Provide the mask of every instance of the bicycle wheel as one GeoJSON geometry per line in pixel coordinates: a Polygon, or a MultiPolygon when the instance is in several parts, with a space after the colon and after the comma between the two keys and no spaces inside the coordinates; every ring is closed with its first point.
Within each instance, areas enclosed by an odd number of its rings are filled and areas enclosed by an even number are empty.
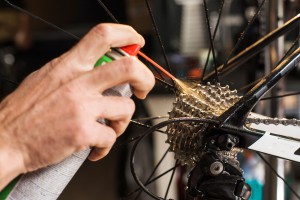
{"type": "MultiPolygon", "coordinates": [[[[194,83],[188,83],[188,91],[191,87],[194,90],[187,92],[197,97],[197,98],[186,99],[186,93],[183,89],[182,83],[177,81],[176,90],[177,100],[170,115],[170,118],[180,118],[175,122],[167,122],[174,125],[168,125],[166,133],[168,135],[168,139],[163,139],[163,141],[168,141],[171,147],[170,150],[175,153],[175,158],[181,163],[188,166],[189,168],[194,169],[200,161],[204,157],[202,153],[204,148],[208,145],[208,141],[211,141],[210,135],[206,134],[212,130],[216,131],[214,126],[222,124],[226,131],[223,129],[216,129],[222,132],[230,131],[226,128],[226,124],[241,126],[241,124],[234,124],[238,121],[241,123],[245,123],[246,117],[256,103],[245,101],[246,100],[240,101],[242,94],[238,95],[232,90],[214,83],[213,84],[207,84],[207,80],[210,79],[214,82],[220,81],[221,75],[233,68],[240,65],[245,62],[248,58],[253,56],[253,54],[241,54],[245,57],[239,55],[231,59],[229,58],[236,54],[235,50],[242,47],[236,46],[229,57],[224,59],[221,54],[221,49],[217,54],[216,47],[213,45],[215,36],[209,28],[206,33],[209,37],[209,44],[206,50],[212,54],[213,59],[211,59],[214,66],[210,71],[213,71],[202,79],[200,76],[201,82],[200,86],[194,83]],[[219,112],[215,113],[205,113],[207,105],[201,101],[200,111],[196,112],[199,108],[199,96],[203,96],[208,93],[211,97],[211,104],[218,102],[213,108],[219,112]],[[186,119],[189,123],[185,123],[180,121],[182,117],[190,117],[188,116],[199,118],[200,125],[195,125],[194,119],[186,119]],[[243,110],[239,110],[238,114],[232,120],[230,113],[238,109],[237,105],[242,108],[246,103],[250,104],[243,110]],[[228,93],[228,101],[221,105],[221,99],[225,97],[228,93]],[[183,135],[187,133],[193,133],[187,140],[183,135]],[[224,63],[218,70],[216,67],[219,63],[224,63]],[[185,129],[186,126],[192,126],[192,129],[185,129]],[[239,117],[245,119],[241,121],[236,119],[239,117]],[[215,59],[220,57],[221,61],[215,59]],[[182,135],[178,135],[177,131],[181,134],[182,135]],[[173,137],[174,134],[177,137],[173,137]]],[[[236,158],[236,154],[239,150],[231,150],[235,144],[231,144],[232,146],[223,146],[220,143],[218,147],[222,149],[223,163],[225,159],[230,160],[229,164],[236,166],[236,169],[232,169],[233,173],[241,173],[236,158]]],[[[261,84],[262,90],[257,91],[256,93],[246,93],[246,97],[258,96],[265,93],[271,87],[269,83],[275,79],[271,77],[269,82],[265,82],[261,84]]],[[[205,14],[207,18],[206,26],[210,27],[211,25],[210,19],[207,15],[212,13],[207,12],[208,7],[205,0],[200,6],[205,6],[205,14]]],[[[160,194],[151,196],[154,198],[166,199],[168,195],[166,191],[165,195],[160,194]]],[[[256,5],[258,14],[260,7],[263,3],[256,5]]],[[[224,1],[220,1],[220,7],[222,8],[224,1]]],[[[175,83],[172,80],[168,85],[169,86],[175,83]]],[[[230,84],[230,87],[234,86],[239,87],[239,85],[230,84]]],[[[221,16],[223,9],[220,10],[219,16],[221,16]]],[[[269,40],[279,37],[276,35],[269,40]]],[[[252,52],[258,50],[253,47],[252,52]]],[[[283,75],[286,71],[278,73],[283,75]]],[[[283,121],[283,122],[292,123],[294,122],[283,121]]],[[[219,21],[215,22],[218,26],[219,21]]],[[[245,36],[243,33],[241,39],[245,36]]],[[[247,49],[246,53],[251,51],[247,49]]],[[[296,53],[292,55],[297,57],[296,53]]],[[[183,83],[185,88],[187,84],[183,83]]],[[[246,145],[241,147],[250,147],[246,145]]],[[[226,173],[230,174],[227,169],[226,173]]],[[[222,78],[222,82],[226,82],[222,78]]],[[[167,144],[167,148],[169,151],[169,147],[167,144]]],[[[219,164],[216,168],[220,168],[219,164]]],[[[179,164],[176,161],[176,166],[179,164]]],[[[174,173],[173,172],[171,176],[172,178],[174,173]]],[[[153,193],[149,192],[150,196],[153,193]]],[[[256,21],[250,20],[254,23],[256,21]]],[[[239,40],[238,43],[243,40],[239,40]]],[[[244,130],[238,130],[242,132],[244,130]]],[[[200,197],[203,194],[199,194],[200,197]]],[[[257,14],[254,15],[256,18],[257,14]]],[[[148,191],[144,188],[145,191],[148,191]]]]}

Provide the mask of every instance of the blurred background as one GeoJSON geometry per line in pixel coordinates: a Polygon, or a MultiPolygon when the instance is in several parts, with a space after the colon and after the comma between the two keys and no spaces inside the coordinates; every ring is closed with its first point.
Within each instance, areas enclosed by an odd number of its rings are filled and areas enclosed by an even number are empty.
{"type": "MultiPolygon", "coordinates": [[[[0,1],[0,98],[2,99],[17,87],[17,83],[21,82],[28,74],[42,66],[47,62],[71,48],[77,41],[61,31],[55,29],[44,23],[16,10],[3,1],[0,1]]],[[[210,47],[207,28],[202,0],[150,0],[151,5],[161,38],[165,48],[166,54],[172,68],[172,74],[179,78],[197,80],[202,76],[205,64],[209,73],[213,70],[213,60],[211,56],[207,61],[207,54],[210,47]]],[[[137,187],[131,176],[128,156],[132,145],[121,145],[101,161],[94,163],[86,161],[67,187],[59,199],[64,200],[95,199],[115,200],[120,199],[137,187]]],[[[15,1],[11,2],[79,37],[81,37],[97,24],[105,22],[113,22],[97,1],[70,0],[58,1],[45,0],[41,1],[31,0],[15,1]]],[[[261,0],[225,0],[222,18],[214,41],[217,60],[217,65],[224,63],[248,22],[257,10],[261,0]]],[[[120,23],[128,24],[132,26],[145,37],[146,43],[143,51],[161,65],[166,66],[160,45],[154,32],[150,17],[144,0],[102,0],[120,23]]],[[[272,30],[270,12],[276,8],[276,18],[274,23],[278,25],[298,14],[300,10],[300,3],[296,0],[270,0],[245,35],[245,39],[241,43],[237,49],[236,54],[272,30]]],[[[247,152],[240,157],[245,173],[245,177],[255,190],[252,200],[269,199],[275,199],[267,195],[274,189],[267,188],[267,180],[275,181],[265,171],[265,166],[253,153],[247,152]]],[[[165,85],[158,83],[148,99],[142,102],[136,100],[137,108],[134,118],[154,116],[165,116],[172,108],[172,103],[175,99],[174,95],[165,85]]],[[[239,69],[220,80],[223,85],[229,84],[232,89],[238,89],[265,73],[268,58],[268,54],[262,53],[246,63],[239,69]]],[[[160,134],[155,134],[145,140],[137,155],[139,173],[145,176],[151,173],[156,163],[167,148],[165,142],[166,138],[160,134]]],[[[297,164],[276,159],[276,165],[286,179],[299,191],[300,172],[297,164]]],[[[293,96],[280,100],[277,112],[289,118],[295,117],[300,118],[299,96],[293,96]]],[[[299,83],[300,69],[296,69],[277,89],[278,93],[291,92],[299,90],[299,83]]],[[[208,5],[208,12],[211,23],[211,29],[216,26],[220,8],[221,0],[209,0],[208,5]]],[[[170,195],[177,199],[183,199],[182,195],[184,182],[181,177],[187,175],[182,172],[177,172],[176,179],[172,185],[170,195]]],[[[131,124],[126,133],[119,139],[118,144],[125,144],[130,138],[145,132],[144,128],[131,124]]],[[[285,51],[299,34],[299,28],[282,38],[281,43],[276,47],[281,53],[285,51]]],[[[277,199],[294,199],[282,184],[277,185],[282,192],[277,199]]],[[[170,155],[162,166],[161,173],[175,164],[174,155],[170,155]]],[[[151,190],[159,193],[165,190],[159,182],[150,186],[151,190]]],[[[261,104],[256,108],[259,112],[268,113],[266,104],[261,104]]],[[[145,195],[138,199],[152,199],[145,195]]]]}

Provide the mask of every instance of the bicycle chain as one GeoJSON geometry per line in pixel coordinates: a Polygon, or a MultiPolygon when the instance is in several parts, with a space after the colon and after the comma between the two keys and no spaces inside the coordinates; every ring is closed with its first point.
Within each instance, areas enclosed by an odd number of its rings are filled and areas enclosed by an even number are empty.
{"type": "Polygon", "coordinates": [[[256,117],[252,118],[250,117],[246,119],[246,124],[254,123],[255,124],[275,125],[282,125],[286,126],[290,125],[295,126],[300,126],[300,120],[294,119],[296,118],[291,119],[287,119],[283,118],[282,119],[276,118],[260,118],[256,117]]]}

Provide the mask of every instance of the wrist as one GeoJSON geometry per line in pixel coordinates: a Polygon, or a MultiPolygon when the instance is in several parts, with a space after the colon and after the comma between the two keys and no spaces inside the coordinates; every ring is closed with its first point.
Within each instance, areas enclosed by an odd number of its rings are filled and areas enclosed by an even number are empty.
{"type": "Polygon", "coordinates": [[[11,181],[16,177],[21,174],[25,172],[24,164],[23,164],[21,156],[17,154],[14,148],[9,141],[9,140],[4,139],[7,135],[4,130],[0,127],[0,191],[11,181]]]}

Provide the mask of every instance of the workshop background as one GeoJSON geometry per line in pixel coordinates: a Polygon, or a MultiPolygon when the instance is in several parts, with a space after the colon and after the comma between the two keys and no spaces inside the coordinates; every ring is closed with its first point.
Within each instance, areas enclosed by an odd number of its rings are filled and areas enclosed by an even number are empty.
{"type": "MultiPolygon", "coordinates": [[[[64,33],[53,28],[8,6],[5,2],[1,0],[0,9],[0,76],[0,97],[3,98],[17,87],[13,82],[19,83],[31,72],[37,69],[47,62],[71,48],[77,41],[64,33]]],[[[191,0],[150,0],[151,4],[165,50],[171,66],[173,75],[179,78],[194,79],[201,77],[209,46],[208,34],[205,21],[202,0],[195,0],[197,6],[187,4],[191,0]]],[[[137,187],[132,178],[129,167],[129,161],[130,145],[123,145],[98,162],[86,161],[61,195],[59,200],[100,200],[118,200],[137,187]]],[[[40,17],[80,37],[96,24],[104,22],[113,22],[97,1],[72,0],[56,1],[45,0],[41,1],[31,0],[13,2],[40,17]]],[[[131,25],[145,37],[146,43],[143,51],[160,64],[164,65],[164,60],[160,45],[155,35],[147,8],[143,0],[102,0],[119,22],[131,25]]],[[[258,8],[258,3],[262,0],[225,0],[225,7],[219,31],[215,40],[217,57],[224,61],[236,42],[243,29],[252,15],[258,8]]],[[[241,158],[244,167],[246,179],[253,183],[256,192],[252,200],[268,199],[267,197],[270,192],[268,186],[274,184],[274,176],[264,169],[264,165],[252,152],[246,152],[241,158]]],[[[174,99],[173,93],[162,85],[158,83],[153,91],[145,101],[137,103],[137,111],[134,117],[144,117],[165,115],[171,110],[174,99]]],[[[259,55],[236,72],[220,80],[224,84],[228,84],[234,88],[238,88],[251,82],[264,72],[264,63],[267,56],[259,55]]],[[[150,174],[154,164],[165,150],[162,146],[166,147],[164,136],[157,136],[147,138],[137,157],[140,161],[139,170],[146,174],[150,174]]],[[[268,31],[269,16],[263,12],[254,23],[237,52],[253,43],[268,31]]],[[[299,165],[288,161],[271,161],[278,162],[284,177],[300,192],[300,176],[299,165]]],[[[287,117],[300,118],[299,96],[293,96],[288,98],[284,98],[280,103],[281,112],[287,117]]],[[[300,3],[296,0],[270,0],[282,8],[283,14],[279,20],[286,21],[300,12],[300,3]]],[[[300,67],[279,85],[279,92],[299,90],[300,67]]],[[[123,143],[132,137],[143,133],[144,128],[131,125],[117,143],[123,143]]],[[[210,18],[214,26],[217,20],[220,0],[209,0],[208,5],[210,18]]],[[[182,192],[181,183],[177,182],[173,183],[170,192],[177,200],[182,198],[182,192]]],[[[282,48],[284,51],[299,33],[299,29],[285,37],[282,48]]],[[[161,171],[165,170],[174,165],[175,161],[171,155],[163,166],[161,171]]],[[[150,186],[151,190],[161,193],[160,181],[150,186]]],[[[293,199],[286,188],[281,185],[283,193],[284,199],[293,199]]],[[[263,104],[256,108],[261,111],[267,106],[263,104]]],[[[212,58],[208,70],[212,71],[212,58]]],[[[152,199],[145,195],[139,199],[152,199]]]]}

